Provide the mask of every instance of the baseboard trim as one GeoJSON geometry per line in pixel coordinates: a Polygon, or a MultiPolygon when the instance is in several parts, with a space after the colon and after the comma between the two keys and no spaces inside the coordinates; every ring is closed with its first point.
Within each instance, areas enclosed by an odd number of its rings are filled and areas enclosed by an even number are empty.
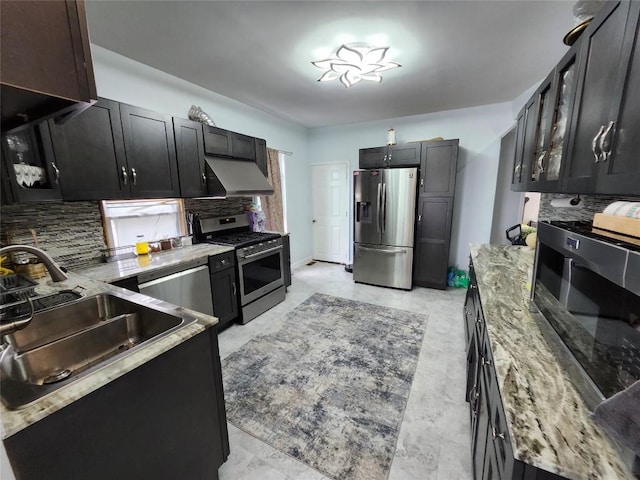
{"type": "Polygon", "coordinates": [[[309,262],[313,260],[312,256],[309,256],[297,262],[291,264],[291,268],[294,269],[296,269],[307,264],[309,262]]]}

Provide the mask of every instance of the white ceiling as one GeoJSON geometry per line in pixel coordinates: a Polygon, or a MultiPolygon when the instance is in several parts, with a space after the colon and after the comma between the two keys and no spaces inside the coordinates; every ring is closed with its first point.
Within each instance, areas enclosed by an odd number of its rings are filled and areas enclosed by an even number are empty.
{"type": "Polygon", "coordinates": [[[269,113],[310,128],[374,120],[455,109],[512,100],[547,75],[568,48],[561,39],[573,26],[572,1],[563,0],[513,1],[310,1],[127,1],[89,0],[86,5],[91,42],[103,47],[269,113]],[[316,82],[322,72],[309,62],[323,59],[342,43],[355,41],[389,45],[390,58],[403,66],[383,73],[382,84],[364,82],[347,89],[338,82],[316,82]]]}

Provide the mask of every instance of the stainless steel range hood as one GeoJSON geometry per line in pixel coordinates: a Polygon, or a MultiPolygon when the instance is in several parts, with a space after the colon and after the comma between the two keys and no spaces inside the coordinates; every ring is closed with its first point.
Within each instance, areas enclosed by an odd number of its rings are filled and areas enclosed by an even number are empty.
{"type": "Polygon", "coordinates": [[[236,160],[218,157],[205,156],[208,196],[217,198],[238,197],[272,195],[274,192],[273,188],[255,163],[250,161],[236,160]]]}

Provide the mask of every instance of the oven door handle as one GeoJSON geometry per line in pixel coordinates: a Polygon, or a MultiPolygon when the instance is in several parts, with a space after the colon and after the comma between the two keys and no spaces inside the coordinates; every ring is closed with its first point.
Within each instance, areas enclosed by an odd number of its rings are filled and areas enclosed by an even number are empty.
{"type": "Polygon", "coordinates": [[[241,264],[247,263],[246,262],[259,257],[267,256],[277,251],[279,251],[283,250],[283,246],[281,245],[277,247],[276,247],[263,251],[253,254],[247,256],[238,262],[241,264]]]}

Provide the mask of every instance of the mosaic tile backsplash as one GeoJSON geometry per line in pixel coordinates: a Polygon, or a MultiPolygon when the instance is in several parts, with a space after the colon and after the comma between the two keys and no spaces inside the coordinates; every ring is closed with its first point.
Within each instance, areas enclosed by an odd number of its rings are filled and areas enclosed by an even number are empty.
{"type": "Polygon", "coordinates": [[[578,206],[570,208],[557,208],[551,206],[551,201],[555,198],[570,198],[575,195],[552,194],[544,193],[541,195],[540,208],[538,217],[539,221],[545,220],[550,221],[562,220],[567,221],[579,220],[584,221],[593,221],[593,217],[595,213],[600,213],[609,205],[615,201],[640,201],[640,197],[619,197],[588,195],[580,195],[581,202],[578,206]]]}
{"type": "Polygon", "coordinates": [[[214,216],[223,216],[238,215],[243,213],[249,209],[253,201],[252,197],[236,197],[222,200],[218,199],[185,199],[184,204],[185,210],[196,214],[203,217],[214,216]]]}
{"type": "Polygon", "coordinates": [[[100,262],[100,250],[105,248],[100,209],[98,202],[45,202],[38,204],[18,204],[1,207],[0,227],[3,239],[7,238],[13,244],[34,244],[30,230],[35,230],[40,248],[44,249],[61,265],[71,269],[78,266],[100,262]]]}
{"type": "MultiPolygon", "coordinates": [[[[0,206],[0,229],[3,244],[8,243],[34,245],[30,229],[35,230],[40,248],[44,249],[62,266],[71,269],[101,262],[100,250],[105,248],[104,236],[99,202],[45,202],[37,204],[30,203],[0,206]]],[[[243,197],[230,199],[185,199],[185,209],[203,216],[234,215],[241,214],[251,205],[252,199],[243,197]]]]}

